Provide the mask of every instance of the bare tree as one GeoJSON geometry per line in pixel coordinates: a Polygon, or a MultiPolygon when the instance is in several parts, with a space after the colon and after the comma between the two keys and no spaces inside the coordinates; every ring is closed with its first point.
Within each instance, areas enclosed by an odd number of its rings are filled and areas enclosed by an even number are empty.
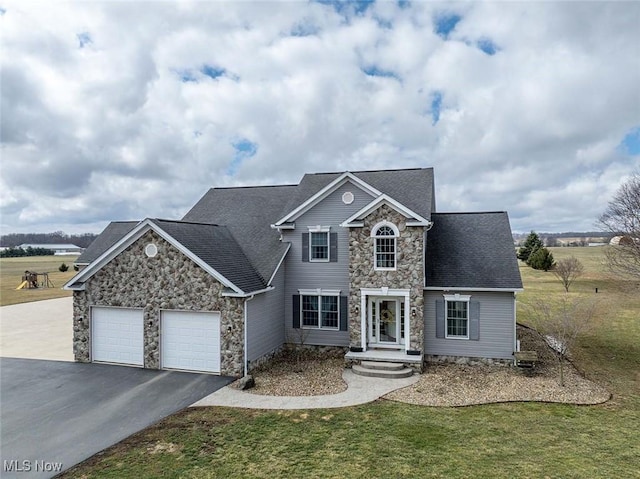
{"type": "Polygon", "coordinates": [[[584,268],[581,262],[573,256],[557,261],[552,271],[559,278],[563,285],[566,292],[569,292],[569,288],[574,281],[583,274],[584,268]]]}
{"type": "Polygon", "coordinates": [[[619,244],[610,246],[606,252],[607,261],[611,270],[617,273],[640,278],[640,172],[635,172],[628,181],[622,184],[602,215],[598,222],[600,226],[614,236],[622,236],[623,240],[619,244]]]}
{"type": "Polygon", "coordinates": [[[537,300],[534,305],[528,304],[535,329],[543,335],[547,343],[554,352],[559,364],[559,382],[561,386],[565,386],[564,377],[564,361],[574,349],[579,337],[590,330],[596,317],[597,305],[595,298],[588,300],[583,297],[571,298],[567,293],[559,300],[537,300]]]}

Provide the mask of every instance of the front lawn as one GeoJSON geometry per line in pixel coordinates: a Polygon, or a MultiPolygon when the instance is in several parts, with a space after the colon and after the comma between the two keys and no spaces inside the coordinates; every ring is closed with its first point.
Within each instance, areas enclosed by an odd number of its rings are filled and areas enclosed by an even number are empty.
{"type": "Polygon", "coordinates": [[[640,466],[637,411],[627,410],[612,411],[605,408],[542,404],[507,404],[457,408],[428,408],[381,400],[369,405],[333,410],[285,411],[253,411],[225,408],[196,408],[183,411],[111,448],[62,477],[157,477],[266,478],[283,477],[418,478],[437,477],[458,478],[481,477],[493,478],[534,477],[594,478],[599,477],[637,477],[640,466]]]}
{"type": "MultiPolygon", "coordinates": [[[[553,248],[556,259],[573,254],[580,256],[588,273],[574,285],[576,294],[594,294],[606,306],[608,313],[600,319],[595,329],[581,341],[574,357],[575,365],[590,378],[604,385],[614,394],[613,400],[600,406],[582,406],[536,403],[498,404],[457,408],[437,408],[411,405],[382,400],[368,405],[333,410],[269,411],[222,408],[198,408],[185,410],[95,456],[62,476],[67,477],[268,478],[286,477],[415,478],[514,478],[640,478],[640,296],[637,285],[611,280],[600,266],[601,248],[553,248]]],[[[523,266],[521,270],[527,291],[520,296],[523,303],[548,295],[562,294],[562,285],[549,273],[538,272],[523,266]]],[[[527,322],[527,312],[519,311],[521,321],[527,322]]]]}

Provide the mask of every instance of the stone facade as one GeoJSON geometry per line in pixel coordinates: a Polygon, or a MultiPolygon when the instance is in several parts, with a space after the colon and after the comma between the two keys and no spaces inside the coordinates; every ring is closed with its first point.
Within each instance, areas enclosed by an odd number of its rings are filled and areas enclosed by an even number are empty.
{"type": "Polygon", "coordinates": [[[349,320],[350,342],[351,346],[360,347],[361,343],[361,288],[371,288],[410,289],[410,307],[406,314],[410,322],[410,349],[422,352],[424,347],[423,297],[424,275],[424,227],[407,226],[405,217],[388,206],[383,204],[363,220],[364,226],[351,228],[349,234],[349,275],[350,279],[349,320]],[[398,229],[400,235],[396,242],[396,269],[392,271],[378,271],[374,269],[374,240],[371,236],[372,227],[382,221],[392,222],[398,229]]]}
{"type": "Polygon", "coordinates": [[[222,297],[224,286],[168,242],[152,231],[149,231],[113,259],[86,282],[84,291],[75,291],[73,296],[74,334],[73,346],[75,359],[81,362],[90,362],[91,306],[106,306],[136,308],[144,308],[144,368],[160,369],[159,342],[160,314],[162,310],[173,310],[221,312],[221,374],[235,376],[243,375],[244,302],[242,298],[222,297]],[[154,243],[158,249],[157,255],[151,258],[145,255],[144,248],[148,243],[154,243]]]}
{"type": "Polygon", "coordinates": [[[514,359],[487,358],[479,357],[454,356],[440,355],[425,355],[424,359],[426,363],[453,363],[463,365],[469,365],[474,366],[479,365],[502,366],[514,366],[514,359]]]}

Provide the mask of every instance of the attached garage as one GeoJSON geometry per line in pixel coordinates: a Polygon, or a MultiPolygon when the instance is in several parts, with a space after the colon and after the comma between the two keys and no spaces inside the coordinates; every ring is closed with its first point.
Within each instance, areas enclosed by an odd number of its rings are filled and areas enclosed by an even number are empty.
{"type": "Polygon", "coordinates": [[[161,367],[165,369],[174,369],[215,373],[220,373],[220,313],[180,311],[161,311],[161,367]]]}
{"type": "Polygon", "coordinates": [[[98,362],[108,362],[140,366],[144,366],[143,309],[94,307],[91,309],[92,319],[92,360],[98,362]]]}

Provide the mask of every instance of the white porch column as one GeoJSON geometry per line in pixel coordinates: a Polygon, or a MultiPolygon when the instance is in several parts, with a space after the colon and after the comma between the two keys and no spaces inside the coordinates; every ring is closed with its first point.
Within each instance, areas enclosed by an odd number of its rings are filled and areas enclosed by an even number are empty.
{"type": "Polygon", "coordinates": [[[411,321],[414,320],[410,308],[410,295],[408,292],[404,297],[404,302],[405,320],[404,327],[405,349],[405,353],[411,349],[410,338],[411,325],[411,321]]]}
{"type": "Polygon", "coordinates": [[[366,351],[367,341],[367,302],[368,298],[366,293],[363,291],[361,291],[361,303],[360,307],[361,321],[361,342],[362,352],[366,351]]]}

